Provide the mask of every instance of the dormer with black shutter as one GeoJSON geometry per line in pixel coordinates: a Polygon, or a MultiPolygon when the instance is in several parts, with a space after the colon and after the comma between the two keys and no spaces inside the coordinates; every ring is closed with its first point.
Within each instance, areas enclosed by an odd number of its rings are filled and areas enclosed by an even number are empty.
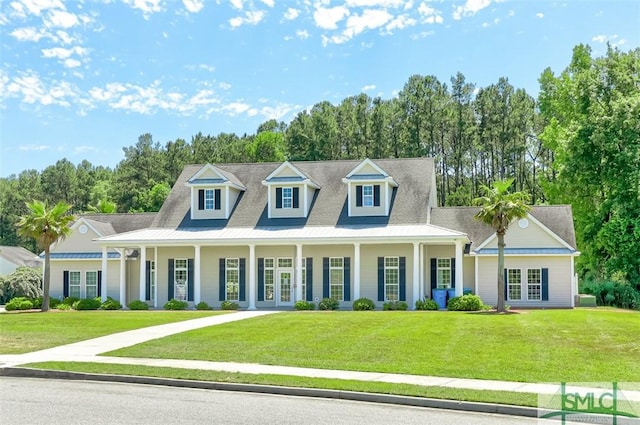
{"type": "Polygon", "coordinates": [[[312,179],[292,164],[286,161],[264,179],[261,183],[268,188],[268,218],[307,218],[313,198],[316,190],[321,188],[312,179]]]}
{"type": "Polygon", "coordinates": [[[210,164],[206,164],[194,176],[187,181],[186,185],[191,188],[191,220],[208,219],[228,219],[233,208],[241,192],[246,190],[245,186],[232,174],[210,164]]]}
{"type": "Polygon", "coordinates": [[[350,217],[367,216],[388,216],[390,211],[392,197],[394,188],[398,187],[397,182],[381,168],[369,159],[365,159],[345,177],[341,180],[348,185],[348,213],[350,217]]]}

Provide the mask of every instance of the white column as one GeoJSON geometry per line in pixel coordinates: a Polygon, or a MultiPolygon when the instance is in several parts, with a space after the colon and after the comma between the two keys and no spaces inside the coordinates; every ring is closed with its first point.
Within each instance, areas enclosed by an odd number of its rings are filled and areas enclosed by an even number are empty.
{"type": "Polygon", "coordinates": [[[107,290],[108,286],[107,283],[107,279],[108,275],[107,274],[108,265],[107,261],[108,257],[107,247],[103,245],[102,250],[102,267],[101,265],[102,270],[101,293],[101,298],[104,303],[107,299],[107,290]]]}
{"type": "Polygon", "coordinates": [[[423,282],[423,296],[426,298],[432,298],[430,280],[426,278],[426,270],[429,270],[430,264],[428,260],[428,245],[422,245],[423,249],[422,255],[423,259],[423,265],[428,269],[423,268],[423,275],[425,278],[423,282]]]}
{"type": "Polygon", "coordinates": [[[577,284],[576,276],[574,270],[574,261],[575,257],[573,255],[571,258],[571,269],[570,273],[571,273],[570,277],[571,285],[570,298],[571,296],[570,304],[573,309],[575,306],[575,297],[578,291],[577,284]]]}
{"type": "Polygon", "coordinates": [[[146,287],[146,247],[142,246],[140,249],[140,264],[139,277],[140,275],[139,284],[139,299],[143,301],[147,300],[146,287]]]}
{"type": "Polygon", "coordinates": [[[154,248],[154,263],[155,267],[154,274],[154,286],[155,288],[153,304],[156,309],[158,305],[158,250],[157,246],[155,247],[154,248]]]}
{"type": "Polygon", "coordinates": [[[201,301],[201,249],[200,245],[195,245],[194,250],[195,250],[194,261],[194,293],[193,295],[194,303],[197,304],[201,301]]]}
{"type": "Polygon", "coordinates": [[[126,248],[121,248],[120,263],[120,291],[119,300],[122,305],[126,305],[126,248]]]}
{"type": "Polygon", "coordinates": [[[460,240],[456,240],[456,248],[455,257],[456,261],[455,276],[455,281],[456,285],[455,290],[455,295],[459,296],[463,295],[464,282],[463,281],[463,257],[464,241],[460,240]]]}
{"type": "Polygon", "coordinates": [[[361,277],[360,276],[361,265],[360,252],[360,243],[354,243],[354,283],[353,300],[356,300],[360,298],[361,277]]]}
{"type": "Polygon", "coordinates": [[[296,244],[296,258],[295,283],[296,293],[295,300],[297,301],[302,300],[302,244],[296,244]]]}
{"type": "Polygon", "coordinates": [[[423,244],[420,244],[419,254],[420,256],[419,266],[420,270],[420,275],[419,282],[420,288],[419,295],[419,299],[424,299],[425,297],[424,279],[425,275],[424,264],[424,254],[425,250],[423,244]]]}
{"type": "Polygon", "coordinates": [[[479,295],[478,291],[479,289],[479,258],[476,254],[475,258],[475,274],[474,281],[475,279],[474,286],[474,293],[475,295],[479,295]]]}
{"type": "Polygon", "coordinates": [[[251,244],[249,247],[249,263],[247,272],[249,277],[249,305],[248,310],[256,310],[256,278],[255,255],[255,245],[251,244]]]}
{"type": "Polygon", "coordinates": [[[413,299],[411,303],[409,303],[411,309],[415,309],[415,302],[420,299],[420,243],[414,241],[413,246],[413,299]]]}

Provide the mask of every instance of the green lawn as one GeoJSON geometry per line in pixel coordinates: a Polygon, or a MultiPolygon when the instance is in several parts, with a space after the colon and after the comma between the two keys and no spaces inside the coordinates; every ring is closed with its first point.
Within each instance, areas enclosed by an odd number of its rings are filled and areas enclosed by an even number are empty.
{"type": "Polygon", "coordinates": [[[192,311],[52,311],[45,313],[10,313],[0,314],[0,354],[19,354],[44,349],[124,331],[150,326],[192,319],[221,313],[222,312],[192,311]]]}
{"type": "Polygon", "coordinates": [[[244,383],[297,387],[313,388],[401,395],[465,401],[472,401],[537,407],[537,394],[494,391],[471,390],[442,387],[427,387],[405,384],[392,384],[388,383],[301,377],[261,374],[247,374],[220,372],[204,370],[190,370],[159,367],[95,363],[49,362],[42,362],[23,366],[35,368],[77,372],[158,377],[204,381],[244,383]]]}
{"type": "Polygon", "coordinates": [[[640,374],[640,314],[621,310],[578,310],[538,310],[506,315],[443,312],[291,312],[251,319],[192,331],[104,354],[111,356],[184,359],[243,362],[321,368],[532,382],[588,381],[638,381],[640,374]]]}

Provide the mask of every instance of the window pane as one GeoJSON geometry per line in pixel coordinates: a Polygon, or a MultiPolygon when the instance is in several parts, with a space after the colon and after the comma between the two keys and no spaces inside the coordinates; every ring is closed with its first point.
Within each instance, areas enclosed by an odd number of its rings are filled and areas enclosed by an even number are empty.
{"type": "Polygon", "coordinates": [[[278,267],[283,268],[292,268],[293,266],[293,260],[290,258],[282,258],[278,259],[278,267]]]}
{"type": "Polygon", "coordinates": [[[292,208],[292,188],[290,187],[284,187],[282,191],[282,204],[283,208],[292,208]]]}
{"type": "Polygon", "coordinates": [[[521,300],[522,296],[521,275],[521,269],[507,269],[507,280],[506,284],[508,289],[508,300],[521,300]]]}
{"type": "Polygon", "coordinates": [[[541,299],[541,269],[528,269],[527,272],[527,300],[540,301],[541,299]]]}
{"type": "Polygon", "coordinates": [[[373,186],[371,185],[366,185],[364,186],[363,187],[363,206],[366,207],[372,207],[374,203],[373,200],[373,186]]]}
{"type": "Polygon", "coordinates": [[[214,209],[214,190],[210,189],[205,189],[204,195],[205,194],[204,200],[205,202],[205,210],[210,210],[214,209]]]}
{"type": "Polygon", "coordinates": [[[97,271],[87,271],[85,274],[86,296],[86,298],[93,298],[97,297],[97,271]]]}

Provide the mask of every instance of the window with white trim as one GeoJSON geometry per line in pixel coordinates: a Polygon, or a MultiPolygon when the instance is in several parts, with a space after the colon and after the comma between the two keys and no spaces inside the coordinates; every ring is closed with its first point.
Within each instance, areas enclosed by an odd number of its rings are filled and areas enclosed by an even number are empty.
{"type": "Polygon", "coordinates": [[[205,189],[204,192],[204,209],[207,210],[213,210],[215,207],[215,194],[214,189],[205,189]]]}
{"type": "Polygon", "coordinates": [[[82,298],[81,291],[81,271],[69,271],[69,297],[82,298]]]}
{"type": "Polygon", "coordinates": [[[442,289],[446,289],[451,287],[452,278],[451,263],[451,258],[437,258],[437,288],[442,289]]]}
{"type": "Polygon", "coordinates": [[[362,190],[362,195],[363,197],[362,202],[362,206],[365,207],[373,207],[374,205],[374,194],[373,185],[363,185],[362,190]]]}
{"type": "Polygon", "coordinates": [[[307,261],[306,257],[302,257],[302,280],[301,284],[302,288],[302,300],[306,300],[307,299],[306,292],[307,288],[306,283],[307,285],[307,280],[306,265],[307,261]]]}
{"type": "Polygon", "coordinates": [[[85,284],[86,298],[96,298],[98,295],[98,271],[85,271],[85,284]]]}
{"type": "Polygon", "coordinates": [[[521,269],[507,269],[507,282],[504,283],[507,285],[507,300],[521,300],[522,298],[521,273],[521,269]]]}
{"type": "Polygon", "coordinates": [[[293,208],[293,188],[291,187],[283,187],[282,190],[282,208],[286,209],[290,209],[293,208]]]}
{"type": "Polygon", "coordinates": [[[541,269],[527,269],[527,300],[532,301],[542,301],[542,277],[541,269]]]}
{"type": "Polygon", "coordinates": [[[278,261],[278,268],[293,268],[293,259],[291,258],[279,258],[278,261]]]}
{"type": "Polygon", "coordinates": [[[329,262],[329,297],[336,300],[341,301],[343,300],[344,282],[344,261],[343,257],[330,257],[329,262]]]}
{"type": "Polygon", "coordinates": [[[265,301],[274,301],[274,293],[275,289],[274,285],[275,275],[274,258],[264,258],[264,282],[265,292],[264,290],[265,297],[265,301]]]}
{"type": "Polygon", "coordinates": [[[226,285],[226,300],[233,301],[239,301],[239,258],[227,258],[226,261],[225,275],[226,285]]]}
{"type": "Polygon", "coordinates": [[[174,266],[174,279],[175,283],[174,292],[174,299],[181,301],[186,301],[188,298],[187,290],[188,292],[188,263],[186,257],[181,259],[175,259],[174,266]]]}
{"type": "Polygon", "coordinates": [[[150,300],[155,300],[156,294],[156,272],[155,261],[151,261],[149,262],[150,268],[150,291],[149,296],[148,294],[150,300]]]}
{"type": "Polygon", "coordinates": [[[384,257],[384,272],[385,294],[385,301],[399,301],[399,257],[384,257]]]}

